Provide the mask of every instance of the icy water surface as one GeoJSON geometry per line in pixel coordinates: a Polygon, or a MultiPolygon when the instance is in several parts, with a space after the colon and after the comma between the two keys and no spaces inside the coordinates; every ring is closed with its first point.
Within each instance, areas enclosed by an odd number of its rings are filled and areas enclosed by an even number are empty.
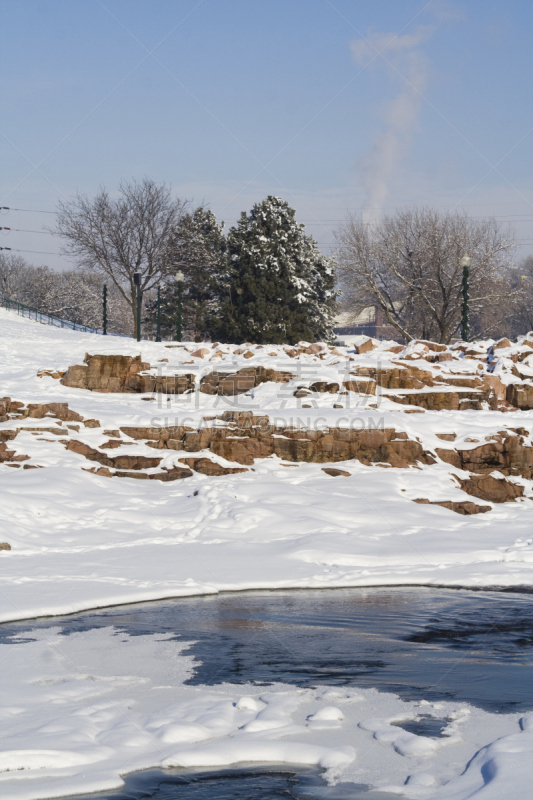
{"type": "Polygon", "coordinates": [[[321,780],[317,771],[303,769],[295,771],[251,768],[240,770],[213,771],[192,775],[154,770],[126,777],[124,790],[78,797],[77,800],[350,800],[397,800],[399,795],[369,790],[366,786],[350,783],[329,787],[321,780]]]}
{"type": "MultiPolygon", "coordinates": [[[[374,588],[366,589],[240,593],[162,601],[30,622],[0,625],[0,641],[10,641],[14,633],[59,626],[63,634],[110,626],[134,636],[169,632],[178,640],[193,642],[188,652],[196,658],[196,668],[189,682],[195,684],[282,682],[308,688],[322,684],[375,688],[396,693],[405,699],[456,700],[501,713],[533,709],[533,595],[412,588],[374,588]]],[[[189,775],[156,770],[128,776],[123,790],[90,796],[96,800],[271,800],[298,800],[393,800],[391,795],[368,791],[369,787],[346,784],[328,788],[317,771],[248,768],[189,775]]],[[[438,737],[448,721],[422,717],[398,724],[419,735],[438,737]]]]}
{"type": "Polygon", "coordinates": [[[180,640],[194,642],[187,651],[196,658],[196,669],[189,683],[211,685],[225,682],[238,684],[250,681],[261,685],[277,681],[309,688],[320,684],[367,687],[393,692],[405,699],[451,700],[467,702],[490,711],[507,712],[533,709],[533,594],[411,588],[374,588],[362,589],[239,593],[162,601],[31,622],[13,623],[0,626],[0,641],[10,639],[12,634],[30,629],[61,626],[63,634],[111,625],[131,635],[170,633],[180,640]]]}

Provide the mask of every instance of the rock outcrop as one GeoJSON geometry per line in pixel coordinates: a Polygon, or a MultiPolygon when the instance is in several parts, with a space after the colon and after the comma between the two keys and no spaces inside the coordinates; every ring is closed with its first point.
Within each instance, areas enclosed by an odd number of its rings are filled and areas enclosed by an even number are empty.
{"type": "Polygon", "coordinates": [[[436,448],[436,452],[440,459],[459,469],[478,474],[490,473],[496,470],[507,476],[520,476],[527,479],[533,479],[533,447],[526,445],[524,437],[520,435],[503,432],[491,437],[491,440],[472,449],[454,449],[436,448]]]}
{"type": "Polygon", "coordinates": [[[213,371],[201,379],[200,392],[211,395],[234,396],[247,392],[266,382],[285,383],[297,376],[290,373],[258,366],[259,367],[246,367],[234,372],[213,371]]]}
{"type": "Polygon", "coordinates": [[[191,469],[201,474],[209,476],[218,476],[248,472],[249,470],[245,468],[231,468],[225,467],[205,457],[203,458],[180,458],[179,461],[185,464],[191,469]]]}
{"type": "Polygon", "coordinates": [[[397,467],[405,467],[419,463],[433,463],[434,459],[424,451],[419,442],[408,439],[407,434],[398,432],[394,428],[358,430],[338,428],[322,430],[305,430],[288,427],[271,425],[267,416],[256,417],[250,412],[225,412],[219,420],[226,424],[193,430],[181,428],[161,429],[138,429],[126,428],[120,429],[137,439],[146,438],[157,443],[156,447],[194,452],[206,450],[229,461],[251,466],[256,458],[266,458],[274,454],[283,460],[295,462],[325,463],[355,459],[365,464],[381,463],[397,467]]]}
{"type": "Polygon", "coordinates": [[[513,383],[507,386],[506,399],[511,405],[521,410],[529,410],[533,409],[533,385],[529,384],[513,383]]]}
{"type": "Polygon", "coordinates": [[[85,358],[85,364],[71,366],[60,381],[62,385],[70,387],[105,393],[135,393],[158,392],[169,394],[182,394],[194,388],[195,378],[193,374],[183,374],[171,376],[153,375],[148,372],[151,368],[149,363],[142,361],[140,356],[104,355],[91,355],[87,354],[85,358]]]}
{"type": "Polygon", "coordinates": [[[457,502],[453,501],[430,501],[426,499],[415,499],[414,502],[421,504],[428,504],[437,505],[463,515],[471,515],[481,513],[485,513],[491,510],[491,506],[480,506],[471,501],[461,501],[457,502]]]}
{"type": "Polygon", "coordinates": [[[457,477],[462,489],[468,494],[489,502],[498,503],[502,503],[512,501],[524,495],[524,487],[509,481],[504,478],[498,479],[490,475],[474,475],[467,479],[462,479],[457,477]]]}
{"type": "Polygon", "coordinates": [[[67,450],[74,452],[81,455],[90,460],[96,461],[103,466],[115,469],[138,470],[150,469],[159,466],[161,458],[152,458],[140,455],[123,455],[112,457],[78,440],[74,439],[70,439],[66,445],[67,450]]]}

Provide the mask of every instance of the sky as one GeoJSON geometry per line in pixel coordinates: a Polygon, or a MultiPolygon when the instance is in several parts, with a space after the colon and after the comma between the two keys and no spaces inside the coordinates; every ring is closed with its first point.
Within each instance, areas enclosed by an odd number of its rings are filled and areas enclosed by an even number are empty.
{"type": "Polygon", "coordinates": [[[226,227],[270,193],[286,199],[326,254],[334,251],[334,233],[349,213],[370,221],[412,204],[467,212],[474,217],[491,216],[514,226],[519,244],[518,257],[533,254],[533,105],[531,96],[533,4],[527,0],[273,0],[0,0],[1,47],[0,52],[0,205],[11,208],[0,216],[0,246],[19,250],[30,262],[65,269],[72,265],[60,252],[61,240],[42,229],[53,228],[56,204],[79,193],[94,195],[102,185],[115,194],[121,181],[148,176],[171,185],[174,195],[209,205],[226,227]]]}

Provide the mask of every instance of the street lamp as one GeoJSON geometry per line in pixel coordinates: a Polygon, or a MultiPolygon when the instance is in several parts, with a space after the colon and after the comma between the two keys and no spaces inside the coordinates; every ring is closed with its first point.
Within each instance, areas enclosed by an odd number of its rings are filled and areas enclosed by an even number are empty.
{"type": "Polygon", "coordinates": [[[156,324],[156,342],[161,342],[161,296],[160,285],[158,285],[157,292],[157,301],[156,324]]]}
{"type": "Polygon", "coordinates": [[[180,270],[175,273],[175,278],[177,285],[177,301],[176,332],[176,341],[182,341],[182,326],[183,304],[183,289],[184,273],[180,270]]]}
{"type": "Polygon", "coordinates": [[[469,307],[468,303],[469,295],[469,287],[468,282],[469,274],[469,270],[472,260],[468,255],[462,256],[461,263],[463,269],[462,282],[462,292],[463,296],[462,311],[462,337],[463,341],[468,341],[468,332],[469,326],[468,313],[469,307]]]}
{"type": "Polygon", "coordinates": [[[107,335],[107,286],[108,285],[104,284],[103,289],[103,335],[107,335]]]}
{"type": "Polygon", "coordinates": [[[138,342],[142,341],[141,340],[141,304],[142,300],[141,285],[141,274],[137,271],[133,276],[133,282],[136,287],[137,315],[137,325],[136,323],[137,332],[136,330],[137,336],[136,337],[138,342]]]}

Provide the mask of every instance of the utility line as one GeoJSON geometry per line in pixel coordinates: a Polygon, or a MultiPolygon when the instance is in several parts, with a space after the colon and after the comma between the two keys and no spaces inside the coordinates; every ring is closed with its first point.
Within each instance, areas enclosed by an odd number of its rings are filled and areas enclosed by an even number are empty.
{"type": "Polygon", "coordinates": [[[16,208],[1,206],[0,207],[0,211],[15,211],[33,213],[39,213],[56,214],[56,212],[54,211],[36,210],[16,208]]]}
{"type": "Polygon", "coordinates": [[[44,251],[35,251],[25,250],[8,247],[0,247],[0,251],[8,251],[24,253],[43,254],[50,255],[59,256],[62,254],[52,252],[44,251]]]}
{"type": "Polygon", "coordinates": [[[39,234],[43,233],[41,234],[56,235],[51,232],[52,231],[39,230],[41,231],[26,229],[17,229],[4,226],[4,227],[0,226],[0,231],[2,230],[18,232],[29,232],[39,234]]]}

